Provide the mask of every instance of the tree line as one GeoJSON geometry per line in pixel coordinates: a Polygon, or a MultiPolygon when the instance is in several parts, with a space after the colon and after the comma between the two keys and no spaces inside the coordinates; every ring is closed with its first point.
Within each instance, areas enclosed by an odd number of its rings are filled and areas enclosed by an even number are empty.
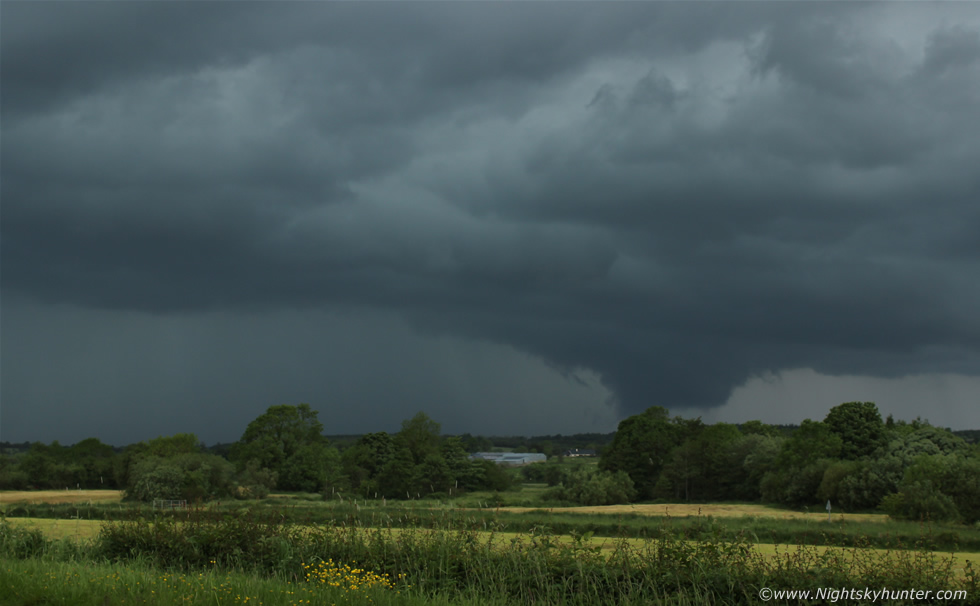
{"type": "Polygon", "coordinates": [[[0,490],[102,488],[126,490],[127,498],[136,500],[175,499],[198,501],[220,498],[264,498],[272,490],[339,494],[376,498],[417,498],[435,495],[449,496],[471,490],[505,490],[511,487],[513,476],[491,461],[470,459],[463,438],[441,436],[441,426],[422,412],[404,422],[398,433],[377,432],[360,436],[342,452],[325,437],[317,412],[307,404],[273,406],[249,424],[240,440],[226,449],[226,457],[209,451],[193,434],[183,433],[129,445],[120,452],[92,437],[71,446],[33,443],[25,453],[0,455],[0,490]]]}
{"type": "Polygon", "coordinates": [[[980,522],[980,445],[972,445],[945,429],[934,427],[918,419],[911,422],[883,420],[874,402],[849,402],[833,407],[823,421],[806,420],[788,435],[756,420],[739,425],[721,423],[706,425],[699,419],[670,418],[668,410],[657,406],[621,421],[611,445],[603,452],[598,473],[623,473],[629,478],[637,500],[668,500],[703,502],[732,500],[771,503],[797,508],[822,506],[828,501],[839,511],[865,511],[878,509],[900,518],[962,521],[968,523],[980,522]]]}
{"type": "Polygon", "coordinates": [[[172,499],[261,498],[276,490],[381,498],[451,497],[471,490],[508,490],[515,477],[493,462],[469,458],[469,453],[507,444],[560,457],[561,450],[571,444],[600,450],[599,466],[532,465],[523,468],[524,480],[550,484],[550,499],[592,505],[658,500],[699,502],[734,501],[772,503],[796,508],[821,506],[829,500],[836,511],[882,510],[900,518],[957,520],[972,523],[980,522],[980,446],[918,419],[908,422],[882,418],[874,402],[849,402],[833,407],[822,421],[806,420],[796,428],[751,421],[737,425],[673,417],[661,406],[624,419],[614,434],[495,439],[476,436],[441,436],[440,425],[422,413],[402,422],[401,430],[393,434],[378,432],[344,439],[340,448],[325,437],[316,412],[308,404],[273,406],[250,423],[238,442],[209,450],[192,433],[163,437],[116,449],[92,437],[71,446],[32,444],[27,452],[0,455],[0,489],[53,488],[118,488],[135,500],[172,499]]]}

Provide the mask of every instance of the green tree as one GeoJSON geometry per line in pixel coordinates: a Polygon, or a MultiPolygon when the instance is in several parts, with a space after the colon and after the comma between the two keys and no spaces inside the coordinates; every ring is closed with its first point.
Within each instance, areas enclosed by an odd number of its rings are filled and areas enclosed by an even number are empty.
{"type": "Polygon", "coordinates": [[[241,439],[231,448],[230,457],[237,465],[239,471],[244,470],[250,461],[257,461],[259,466],[268,469],[276,475],[279,488],[285,490],[320,491],[326,478],[325,466],[329,463],[326,457],[327,439],[321,435],[323,428],[317,417],[317,413],[307,403],[296,405],[273,405],[248,425],[241,439]]]}
{"type": "Polygon", "coordinates": [[[967,452],[968,448],[965,442],[948,431],[925,424],[917,424],[918,428],[913,430],[910,425],[900,430],[886,432],[891,438],[886,445],[876,450],[874,456],[865,458],[853,464],[829,468],[827,473],[833,473],[838,480],[835,485],[832,478],[826,478],[821,490],[824,494],[835,495],[831,498],[851,511],[876,508],[887,495],[898,492],[906,470],[920,457],[930,455],[947,455],[967,452]],[[842,477],[839,472],[844,469],[848,471],[842,477]]]}
{"type": "Polygon", "coordinates": [[[783,444],[777,460],[778,467],[785,469],[801,469],[814,460],[819,459],[835,459],[839,457],[843,446],[843,442],[839,435],[834,432],[824,423],[805,419],[801,424],[783,444]]]}
{"type": "Polygon", "coordinates": [[[685,430],[677,423],[671,422],[667,409],[658,406],[649,408],[641,414],[631,416],[621,421],[612,442],[603,453],[599,463],[600,469],[613,472],[624,471],[633,481],[638,498],[643,499],[650,497],[657,482],[675,447],[683,441],[685,430]]]}
{"type": "Polygon", "coordinates": [[[472,462],[474,466],[482,468],[482,483],[471,487],[473,490],[490,490],[499,492],[509,490],[515,482],[514,476],[506,469],[502,465],[486,460],[478,460],[472,462]]]}
{"type": "Polygon", "coordinates": [[[742,463],[746,476],[745,482],[742,486],[745,491],[745,496],[739,497],[749,500],[761,499],[761,489],[762,479],[769,473],[775,471],[777,458],[785,438],[779,437],[763,437],[757,434],[746,436],[746,453],[742,463]]]}
{"type": "Polygon", "coordinates": [[[842,439],[824,423],[805,419],[789,438],[782,443],[772,470],[765,474],[760,485],[763,500],[794,506],[810,505],[818,502],[819,498],[818,494],[826,469],[841,455],[842,439]]]}
{"type": "Polygon", "coordinates": [[[161,436],[148,441],[145,448],[144,453],[148,455],[157,456],[165,458],[183,454],[193,454],[203,452],[204,448],[195,434],[191,433],[179,433],[172,436],[161,436]]]}
{"type": "Polygon", "coordinates": [[[441,426],[421,411],[411,419],[403,421],[401,430],[395,438],[408,449],[416,465],[421,464],[428,456],[439,454],[441,426]]]}
{"type": "Polygon", "coordinates": [[[96,438],[90,438],[80,441],[69,448],[70,456],[82,469],[82,478],[81,483],[83,487],[92,488],[112,488],[116,486],[113,475],[114,466],[117,455],[114,449],[96,438]]]}
{"type": "Polygon", "coordinates": [[[969,524],[980,522],[980,458],[966,454],[937,454],[920,456],[906,471],[898,491],[882,499],[882,509],[893,516],[902,518],[959,521],[969,524]]]}
{"type": "MultiPolygon", "coordinates": [[[[863,475],[862,462],[856,461],[833,461],[825,470],[817,491],[817,497],[822,502],[828,500],[837,506],[842,506],[851,511],[862,508],[866,508],[861,501],[861,496],[853,493],[848,488],[848,480],[863,475]]],[[[869,506],[874,507],[877,501],[869,506]]]]}
{"type": "Polygon", "coordinates": [[[220,456],[205,453],[181,454],[171,459],[183,473],[183,479],[181,487],[181,498],[197,502],[233,496],[235,492],[235,466],[220,456]]]}
{"type": "Polygon", "coordinates": [[[18,460],[24,458],[5,454],[0,456],[0,490],[25,490],[29,488],[30,484],[30,479],[27,473],[21,469],[18,460]]]}
{"type": "Polygon", "coordinates": [[[34,442],[19,463],[19,468],[30,480],[30,484],[37,487],[50,488],[57,487],[52,472],[58,462],[48,451],[47,447],[39,442],[34,442]]]}
{"type": "Polygon", "coordinates": [[[438,453],[434,453],[427,456],[416,468],[416,474],[417,480],[416,491],[424,495],[435,493],[448,493],[454,482],[454,477],[444,457],[438,453]]]}
{"type": "Polygon", "coordinates": [[[942,489],[944,493],[950,496],[956,505],[961,520],[968,524],[974,524],[980,523],[980,457],[962,454],[952,455],[954,459],[949,466],[949,474],[945,477],[942,489]]]}
{"type": "Polygon", "coordinates": [[[824,421],[827,427],[842,440],[840,455],[844,460],[853,460],[869,456],[886,443],[886,429],[876,405],[872,402],[847,402],[834,407],[829,412],[824,421]]]}
{"type": "Polygon", "coordinates": [[[456,490],[459,482],[468,472],[472,462],[463,446],[462,440],[458,437],[448,437],[442,441],[440,448],[441,453],[444,460],[449,469],[450,479],[453,485],[450,492],[452,495],[456,490]]]}
{"type": "Polygon", "coordinates": [[[379,491],[382,495],[388,498],[414,498],[420,494],[416,473],[416,465],[410,450],[405,445],[397,445],[392,456],[381,470],[377,479],[379,491]]]}
{"type": "MultiPolygon", "coordinates": [[[[402,428],[393,439],[394,455],[385,465],[378,477],[379,488],[385,495],[401,497],[403,495],[413,498],[430,494],[447,492],[456,482],[452,470],[444,455],[440,433],[440,424],[431,419],[424,412],[420,412],[410,419],[402,422],[402,428]]],[[[450,448],[450,452],[459,452],[454,448],[450,448]]]]}
{"type": "Polygon", "coordinates": [[[61,445],[57,440],[48,445],[38,442],[33,443],[27,453],[18,460],[18,470],[27,476],[29,485],[41,488],[63,489],[67,487],[76,488],[86,484],[86,472],[80,461],[72,456],[71,450],[61,445]]]}
{"type": "MultiPolygon", "coordinates": [[[[736,425],[721,423],[707,426],[697,419],[692,421],[678,421],[688,435],[683,443],[673,450],[670,461],[666,464],[654,492],[659,497],[683,500],[719,500],[735,498],[736,487],[746,480],[747,473],[742,466],[747,453],[739,446],[746,438],[736,425]]],[[[762,439],[760,435],[753,438],[762,439]]]]}
{"type": "Polygon", "coordinates": [[[127,490],[127,496],[139,501],[147,502],[159,499],[176,500],[182,498],[182,489],[184,481],[184,475],[181,469],[173,462],[157,456],[146,456],[136,463],[131,473],[132,487],[127,490]]]}
{"type": "Polygon", "coordinates": [[[746,435],[759,435],[767,437],[779,437],[780,433],[777,427],[766,424],[759,420],[751,420],[739,425],[740,431],[746,435]]]}
{"type": "Polygon", "coordinates": [[[701,473],[696,482],[697,499],[706,500],[725,500],[735,498],[735,488],[746,480],[743,465],[745,455],[739,447],[745,437],[734,424],[718,423],[706,427],[693,440],[697,448],[698,464],[701,473]]]}
{"type": "Polygon", "coordinates": [[[335,448],[329,447],[324,441],[304,444],[286,458],[280,467],[278,485],[287,490],[291,490],[307,492],[320,492],[327,488],[335,490],[346,488],[346,483],[342,478],[339,453],[335,448]]]}
{"type": "Polygon", "coordinates": [[[906,471],[898,492],[888,495],[882,500],[881,509],[893,517],[914,520],[957,521],[961,518],[954,499],[943,492],[943,485],[950,474],[951,457],[939,454],[921,456],[906,471]]]}
{"type": "Polygon", "coordinates": [[[348,479],[352,490],[367,497],[372,497],[381,492],[378,479],[382,470],[393,456],[395,446],[392,436],[385,432],[363,434],[354,445],[343,452],[341,456],[341,465],[343,473],[348,479]]]}
{"type": "Polygon", "coordinates": [[[247,463],[244,469],[238,472],[237,479],[238,489],[236,495],[241,498],[252,499],[264,499],[276,485],[277,478],[274,472],[261,466],[258,460],[253,459],[247,463]]]}

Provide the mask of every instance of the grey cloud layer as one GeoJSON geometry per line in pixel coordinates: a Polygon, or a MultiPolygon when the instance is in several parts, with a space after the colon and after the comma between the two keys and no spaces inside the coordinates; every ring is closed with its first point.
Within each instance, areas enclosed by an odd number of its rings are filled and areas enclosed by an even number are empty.
{"type": "Polygon", "coordinates": [[[753,373],[797,367],[888,376],[917,372],[980,373],[980,170],[980,10],[975,5],[591,4],[100,4],[13,4],[5,7],[3,23],[3,288],[47,302],[165,314],[361,306],[396,312],[424,331],[496,341],[540,356],[561,367],[594,369],[615,392],[627,413],[651,404],[712,406],[753,373]]]}

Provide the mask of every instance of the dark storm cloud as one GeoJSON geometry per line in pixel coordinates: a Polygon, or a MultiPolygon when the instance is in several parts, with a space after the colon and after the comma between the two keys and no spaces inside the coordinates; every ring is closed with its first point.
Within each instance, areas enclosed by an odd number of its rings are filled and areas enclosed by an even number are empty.
{"type": "Polygon", "coordinates": [[[615,392],[624,415],[649,405],[715,406],[751,375],[790,368],[891,377],[924,372],[980,373],[980,235],[980,33],[980,10],[973,6],[662,3],[572,4],[194,4],[17,3],[5,6],[3,25],[3,288],[39,303],[158,314],[273,313],[283,309],[375,309],[397,314],[422,331],[494,342],[529,352],[562,369],[591,368],[615,392]]]}

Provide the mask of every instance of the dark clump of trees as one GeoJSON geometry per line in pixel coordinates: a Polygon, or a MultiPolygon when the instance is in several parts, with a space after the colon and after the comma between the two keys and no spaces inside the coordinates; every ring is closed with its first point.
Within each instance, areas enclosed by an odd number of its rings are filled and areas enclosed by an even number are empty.
{"type": "Polygon", "coordinates": [[[512,487],[514,476],[494,462],[470,459],[462,438],[441,436],[440,425],[421,412],[402,423],[402,430],[392,435],[385,432],[370,433],[348,442],[343,454],[326,439],[316,411],[307,404],[272,406],[248,425],[239,442],[209,450],[191,433],[158,438],[117,449],[91,438],[69,447],[36,443],[20,448],[7,447],[0,455],[0,490],[49,489],[123,489],[128,499],[148,502],[160,499],[198,501],[226,498],[263,498],[274,490],[363,497],[410,498],[458,494],[471,490],[506,490],[512,487]]]}
{"type": "Polygon", "coordinates": [[[152,501],[158,499],[200,501],[233,496],[235,489],[234,466],[224,458],[207,452],[194,434],[178,434],[168,437],[161,437],[126,447],[117,466],[117,480],[121,488],[125,489],[129,498],[140,501],[152,501]]]}
{"type": "Polygon", "coordinates": [[[383,432],[365,434],[341,456],[341,474],[349,483],[342,487],[364,497],[413,498],[434,495],[451,495],[467,490],[506,490],[512,486],[512,476],[494,462],[470,459],[461,437],[440,437],[440,425],[421,412],[402,423],[402,430],[393,435],[383,432]]]}
{"type": "Polygon", "coordinates": [[[840,510],[853,511],[880,509],[898,518],[980,522],[980,448],[947,431],[919,420],[908,423],[883,420],[874,402],[849,402],[833,407],[823,421],[806,420],[788,435],[779,428],[752,421],[739,426],[722,423],[707,426],[698,419],[671,418],[666,408],[654,407],[622,421],[611,445],[605,450],[599,467],[609,472],[625,472],[635,484],[637,500],[663,499],[689,501],[759,501],[794,507],[820,506],[829,500],[840,510]]]}
{"type": "Polygon", "coordinates": [[[104,444],[95,438],[89,438],[71,446],[63,446],[56,441],[48,445],[37,442],[30,445],[26,451],[19,448],[0,457],[0,489],[10,490],[84,488],[91,489],[105,488],[110,489],[118,488],[117,451],[112,446],[104,444]]]}

